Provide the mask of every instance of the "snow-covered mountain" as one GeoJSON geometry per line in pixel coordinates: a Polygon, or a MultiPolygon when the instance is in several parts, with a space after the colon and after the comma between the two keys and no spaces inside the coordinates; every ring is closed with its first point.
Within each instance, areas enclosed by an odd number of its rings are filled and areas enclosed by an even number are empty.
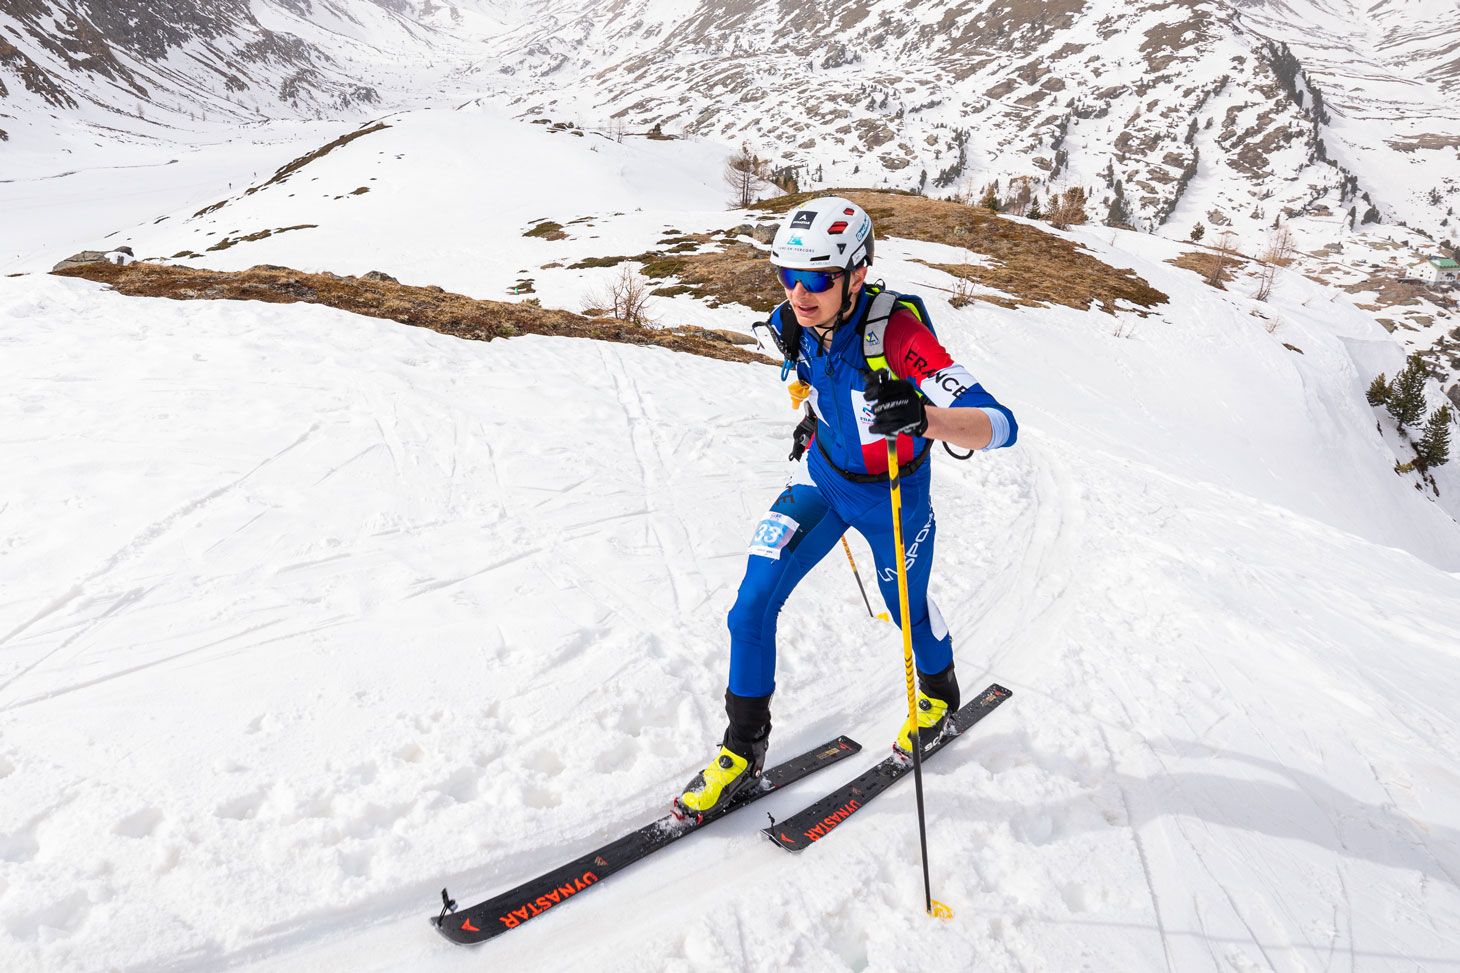
{"type": "Polygon", "coordinates": [[[1435,241],[1451,239],[1460,146],[1460,58],[1448,0],[1133,3],[1117,0],[1010,3],[999,0],[843,0],[815,7],[706,0],[685,5],[649,0],[481,0],[444,6],[416,0],[174,0],[142,6],[74,0],[8,0],[0,11],[0,101],[12,139],[30,116],[102,104],[128,129],[150,116],[172,123],[205,115],[242,119],[400,105],[441,94],[440,78],[464,71],[491,94],[512,93],[518,111],[602,125],[612,118],[735,143],[746,139],[806,184],[860,184],[980,194],[987,184],[1027,176],[1043,191],[1074,184],[1090,188],[1096,214],[1183,239],[1195,223],[1233,228],[1253,244],[1276,219],[1315,214],[1357,229],[1401,222],[1435,241]]]}
{"type": "Polygon", "coordinates": [[[1449,0],[1298,0],[1275,2],[1075,0],[1023,3],[962,0],[835,2],[816,6],[727,2],[665,3],[646,0],[467,0],[442,6],[428,0],[245,0],[203,5],[184,0],[133,8],[70,0],[7,0],[0,10],[0,180],[92,168],[158,164],[133,146],[210,143],[220,128],[283,118],[373,120],[401,108],[479,103],[603,132],[661,130],[733,146],[745,143],[802,186],[884,186],[978,199],[991,184],[1006,202],[1026,190],[1040,199],[1073,185],[1087,189],[1092,219],[1183,240],[1201,224],[1208,246],[1229,238],[1247,255],[1261,254],[1278,222],[1291,231],[1300,270],[1344,290],[1426,359],[1460,404],[1460,319],[1453,296],[1396,282],[1401,270],[1454,242],[1460,177],[1459,57],[1449,0]]]}
{"type": "Polygon", "coordinates": [[[439,97],[444,80],[457,70],[474,43],[505,28],[505,19],[521,12],[516,2],[485,0],[444,6],[410,0],[160,0],[150,3],[113,3],[90,0],[7,0],[0,4],[0,135],[11,152],[55,154],[88,143],[120,139],[178,141],[217,122],[236,124],[283,118],[344,118],[439,97]]]}
{"type": "Polygon", "coordinates": [[[601,0],[595,3],[547,2],[539,15],[503,37],[499,51],[506,68],[553,82],[520,98],[524,110],[664,124],[733,143],[746,139],[809,182],[973,190],[1024,175],[1047,187],[1090,186],[1102,217],[1119,195],[1133,225],[1184,238],[1195,222],[1236,229],[1250,240],[1277,218],[1318,212],[1408,224],[1438,240],[1452,237],[1430,197],[1437,192],[1452,205],[1460,186],[1455,149],[1460,140],[1453,5],[1443,1],[1393,3],[1131,3],[1124,0],[870,2],[822,4],[813,17],[801,5],[722,2],[670,6],[650,0],[601,0]]]}
{"type": "Polygon", "coordinates": [[[1402,266],[1454,251],[1460,199],[1460,50],[1448,1],[1259,3],[1084,0],[1032,3],[882,0],[818,5],[812,17],[802,5],[707,2],[677,5],[640,0],[600,0],[596,3],[548,2],[495,42],[496,62],[477,68],[531,84],[506,91],[516,112],[607,129],[650,127],[748,146],[807,189],[823,185],[885,186],[979,199],[992,184],[1007,203],[1018,183],[1042,199],[1073,185],[1086,188],[1093,219],[1183,240],[1200,224],[1210,245],[1226,235],[1249,256],[1264,252],[1278,223],[1291,232],[1303,270],[1350,293],[1410,347],[1421,351],[1460,404],[1460,323],[1452,297],[1394,283],[1402,266]]]}

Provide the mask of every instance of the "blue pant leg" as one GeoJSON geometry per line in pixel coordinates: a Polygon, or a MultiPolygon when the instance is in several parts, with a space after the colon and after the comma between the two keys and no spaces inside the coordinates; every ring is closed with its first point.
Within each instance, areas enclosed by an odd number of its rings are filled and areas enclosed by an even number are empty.
{"type": "Polygon", "coordinates": [[[727,618],[732,642],[728,688],[738,696],[769,696],[774,690],[777,618],[787,598],[806,573],[830,551],[849,526],[829,506],[817,487],[800,484],[786,488],[756,530],[738,597],[727,618]]]}
{"type": "MultiPolygon", "coordinates": [[[[914,656],[918,670],[929,675],[941,672],[952,662],[952,642],[942,615],[927,595],[936,540],[936,526],[928,486],[928,479],[926,475],[904,482],[901,490],[902,500],[903,539],[907,558],[909,608],[914,656]]],[[[870,544],[873,553],[879,589],[894,621],[901,624],[895,543],[889,499],[884,506],[874,507],[856,519],[853,524],[870,544]]],[[[888,495],[884,486],[883,497],[888,495]]]]}

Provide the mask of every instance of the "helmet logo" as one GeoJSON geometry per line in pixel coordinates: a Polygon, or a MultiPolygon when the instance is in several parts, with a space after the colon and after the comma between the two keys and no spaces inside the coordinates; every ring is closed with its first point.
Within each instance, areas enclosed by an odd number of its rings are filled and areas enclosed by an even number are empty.
{"type": "Polygon", "coordinates": [[[844,254],[846,250],[846,244],[842,243],[837,243],[838,253],[844,254]]]}
{"type": "Polygon", "coordinates": [[[789,229],[807,229],[811,228],[818,213],[813,210],[803,210],[798,212],[789,225],[789,229]]]}
{"type": "Polygon", "coordinates": [[[792,236],[787,242],[787,246],[795,246],[797,247],[804,246],[802,239],[798,236],[792,236]]]}

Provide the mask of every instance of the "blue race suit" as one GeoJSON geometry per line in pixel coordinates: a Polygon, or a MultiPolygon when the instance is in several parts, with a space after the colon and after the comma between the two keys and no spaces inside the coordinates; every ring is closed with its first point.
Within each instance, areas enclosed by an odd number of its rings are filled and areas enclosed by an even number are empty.
{"type": "MultiPolygon", "coordinates": [[[[758,526],[749,550],[748,565],[728,620],[731,637],[730,691],[739,696],[769,696],[774,690],[777,618],[788,596],[806,573],[836,545],[849,526],[857,529],[871,546],[879,589],[895,623],[901,623],[885,439],[868,431],[872,418],[864,393],[867,363],[857,325],[868,310],[869,300],[864,290],[851,319],[834,331],[830,348],[824,352],[810,331],[802,333],[797,376],[811,386],[811,403],[818,418],[815,447],[806,453],[813,483],[787,487],[758,526]]],[[[951,639],[941,614],[927,595],[936,537],[936,525],[930,497],[930,464],[923,462],[932,443],[921,437],[900,436],[898,446],[903,527],[913,648],[918,671],[931,676],[944,671],[952,661],[951,639]]],[[[886,359],[898,376],[913,382],[931,405],[981,408],[989,417],[994,430],[989,449],[1012,445],[1018,436],[1014,416],[950,357],[932,333],[911,311],[899,308],[890,319],[885,334],[886,359]]],[[[780,333],[780,314],[772,314],[770,326],[780,333]]]]}

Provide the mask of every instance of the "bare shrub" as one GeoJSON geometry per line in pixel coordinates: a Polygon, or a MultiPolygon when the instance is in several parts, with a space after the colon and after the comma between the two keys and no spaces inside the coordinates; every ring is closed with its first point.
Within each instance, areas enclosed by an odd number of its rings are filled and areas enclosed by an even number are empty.
{"type": "Polygon", "coordinates": [[[604,286],[590,291],[583,299],[582,313],[588,316],[606,316],[618,321],[638,325],[648,325],[654,323],[647,312],[647,305],[650,295],[648,285],[626,264],[621,266],[619,275],[604,286]]]}
{"type": "Polygon", "coordinates": [[[1277,264],[1264,260],[1261,264],[1261,268],[1257,290],[1254,296],[1255,300],[1265,302],[1270,295],[1277,270],[1277,264]]]}
{"type": "Polygon", "coordinates": [[[1266,301],[1270,295],[1278,268],[1286,266],[1292,262],[1295,246],[1288,226],[1280,225],[1270,233],[1265,247],[1258,258],[1262,266],[1259,278],[1258,291],[1253,295],[1257,301],[1266,301]]]}
{"type": "Polygon", "coordinates": [[[1085,209],[1086,195],[1083,186],[1068,187],[1060,196],[1052,196],[1047,221],[1057,229],[1067,229],[1071,226],[1085,223],[1089,217],[1085,209]]]}
{"type": "MultiPolygon", "coordinates": [[[[963,263],[960,267],[967,268],[969,273],[953,273],[954,283],[949,300],[950,305],[956,308],[962,308],[971,304],[976,300],[979,287],[975,274],[975,258],[970,250],[965,249],[962,255],[963,263]]],[[[944,271],[951,271],[955,267],[944,267],[944,271]]]]}
{"type": "Polygon", "coordinates": [[[1232,264],[1237,253],[1236,242],[1236,234],[1228,229],[1221,234],[1218,245],[1215,250],[1211,253],[1204,279],[1209,286],[1224,289],[1223,282],[1226,270],[1232,264]]]}
{"type": "Polygon", "coordinates": [[[758,199],[759,192],[771,181],[770,164],[750,151],[748,143],[742,143],[740,150],[728,159],[723,170],[723,179],[730,192],[729,202],[733,208],[747,208],[758,199]]]}
{"type": "Polygon", "coordinates": [[[1268,246],[1263,259],[1268,260],[1281,267],[1287,267],[1292,261],[1296,250],[1296,246],[1291,232],[1287,225],[1281,224],[1270,234],[1268,246]]]}

